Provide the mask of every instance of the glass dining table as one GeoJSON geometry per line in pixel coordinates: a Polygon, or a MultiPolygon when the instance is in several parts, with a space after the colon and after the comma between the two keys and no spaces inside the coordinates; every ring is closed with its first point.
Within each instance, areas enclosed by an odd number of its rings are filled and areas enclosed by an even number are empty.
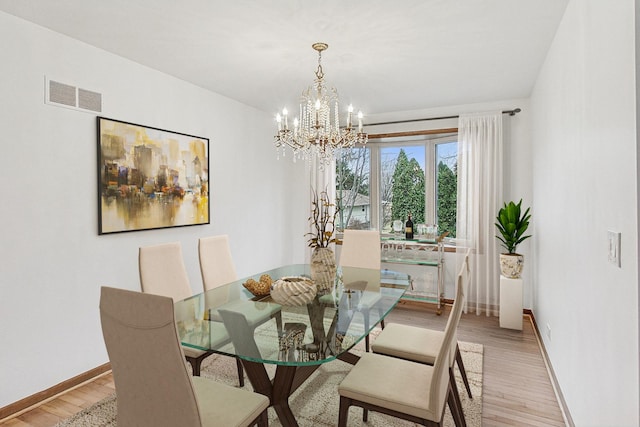
{"type": "Polygon", "coordinates": [[[299,264],[281,267],[254,275],[207,291],[176,303],[175,310],[178,332],[183,345],[199,349],[236,357],[240,360],[255,391],[268,397],[283,426],[298,426],[288,401],[289,397],[320,365],[338,359],[354,365],[360,357],[352,351],[355,345],[369,334],[397,304],[410,284],[410,276],[390,270],[375,270],[338,266],[333,284],[300,305],[290,305],[274,301],[272,295],[254,296],[242,285],[250,279],[257,280],[267,275],[274,281],[283,278],[311,278],[311,265],[299,264]],[[275,376],[271,380],[265,365],[276,365],[275,376]]]}

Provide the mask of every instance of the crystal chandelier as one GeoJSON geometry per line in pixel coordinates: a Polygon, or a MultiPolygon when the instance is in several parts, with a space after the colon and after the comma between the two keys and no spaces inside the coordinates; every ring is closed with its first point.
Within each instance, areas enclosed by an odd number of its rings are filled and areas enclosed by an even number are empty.
{"type": "Polygon", "coordinates": [[[316,43],[311,46],[318,52],[318,67],[315,73],[316,77],[313,84],[303,91],[299,108],[299,116],[294,118],[292,129],[289,124],[289,114],[286,108],[276,118],[278,129],[274,142],[277,149],[284,155],[287,146],[293,151],[294,161],[298,158],[302,158],[308,161],[314,156],[318,158],[321,169],[329,165],[335,156],[337,150],[352,147],[356,144],[366,144],[368,137],[363,131],[362,118],[362,112],[358,112],[357,116],[358,122],[356,130],[353,121],[353,107],[349,104],[345,126],[340,126],[338,105],[339,101],[337,90],[333,88],[325,88],[324,74],[321,63],[321,53],[329,47],[326,43],[316,43]]]}

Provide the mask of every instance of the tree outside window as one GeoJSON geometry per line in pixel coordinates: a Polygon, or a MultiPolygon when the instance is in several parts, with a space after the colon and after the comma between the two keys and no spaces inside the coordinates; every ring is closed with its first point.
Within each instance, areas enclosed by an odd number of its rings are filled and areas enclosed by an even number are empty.
{"type": "Polygon", "coordinates": [[[406,221],[408,214],[411,213],[414,224],[437,224],[439,232],[449,231],[449,237],[455,237],[456,216],[457,170],[457,145],[455,134],[429,136],[425,141],[399,141],[388,143],[369,143],[365,146],[340,151],[336,164],[336,186],[337,202],[341,209],[337,223],[338,229],[378,229],[385,233],[391,232],[393,220],[406,221]]]}
{"type": "Polygon", "coordinates": [[[411,213],[414,224],[425,222],[425,174],[418,161],[414,158],[409,159],[406,154],[404,149],[400,149],[397,159],[392,179],[391,216],[393,220],[398,219],[405,221],[411,213]]]}
{"type": "Polygon", "coordinates": [[[368,148],[353,148],[342,151],[336,162],[336,192],[338,204],[341,208],[337,222],[337,228],[342,230],[346,228],[357,229],[369,229],[371,226],[371,206],[369,194],[369,181],[370,157],[368,148]]]}
{"type": "Polygon", "coordinates": [[[438,166],[437,183],[437,221],[438,229],[440,233],[447,231],[449,232],[448,237],[455,237],[456,233],[457,192],[457,163],[453,170],[443,162],[439,162],[438,166]]]}
{"type": "Polygon", "coordinates": [[[437,165],[436,186],[436,202],[437,206],[436,213],[437,222],[439,233],[449,232],[448,237],[456,237],[457,199],[457,142],[449,142],[436,145],[436,161],[437,165]]]}

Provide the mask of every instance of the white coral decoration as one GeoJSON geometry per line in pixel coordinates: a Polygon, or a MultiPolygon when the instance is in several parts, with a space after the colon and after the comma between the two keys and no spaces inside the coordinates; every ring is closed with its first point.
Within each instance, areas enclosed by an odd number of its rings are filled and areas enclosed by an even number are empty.
{"type": "Polygon", "coordinates": [[[282,305],[289,306],[297,306],[304,305],[312,301],[317,292],[317,288],[314,282],[309,278],[298,276],[291,276],[287,277],[284,277],[274,282],[271,287],[271,298],[276,302],[282,305]]]}

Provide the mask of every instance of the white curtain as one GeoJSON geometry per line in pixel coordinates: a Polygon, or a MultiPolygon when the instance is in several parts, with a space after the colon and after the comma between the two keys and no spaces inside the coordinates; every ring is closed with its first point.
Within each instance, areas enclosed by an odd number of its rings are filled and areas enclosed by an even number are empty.
{"type": "Polygon", "coordinates": [[[310,201],[314,191],[319,194],[325,190],[331,201],[335,203],[336,189],[336,162],[334,158],[328,165],[321,165],[321,161],[314,156],[310,162],[310,181],[311,185],[310,194],[310,201]]]}
{"type": "Polygon", "coordinates": [[[456,230],[459,258],[470,248],[472,249],[471,262],[471,277],[469,289],[465,290],[467,304],[465,310],[478,313],[485,312],[487,316],[498,315],[499,299],[499,259],[500,247],[496,235],[495,219],[503,201],[503,149],[502,112],[466,114],[460,115],[458,129],[458,178],[457,201],[457,223],[456,230]]]}

